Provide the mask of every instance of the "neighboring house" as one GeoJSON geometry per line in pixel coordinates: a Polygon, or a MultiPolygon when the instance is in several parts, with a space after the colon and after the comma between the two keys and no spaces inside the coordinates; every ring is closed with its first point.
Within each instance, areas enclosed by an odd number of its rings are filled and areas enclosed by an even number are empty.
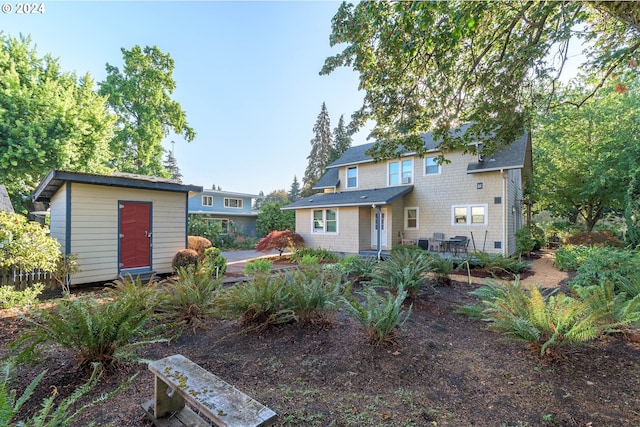
{"type": "Polygon", "coordinates": [[[178,250],[187,248],[187,204],[189,193],[202,191],[202,187],[187,185],[168,179],[131,174],[115,173],[110,176],[51,170],[35,191],[33,200],[43,202],[49,202],[51,236],[57,239],[63,253],[77,255],[77,264],[81,271],[72,275],[72,284],[111,281],[127,274],[148,276],[152,273],[170,273],[172,258],[178,250]]]}
{"type": "Polygon", "coordinates": [[[205,220],[219,223],[222,229],[222,234],[228,234],[232,231],[236,231],[245,236],[256,237],[256,222],[259,211],[253,208],[255,199],[262,199],[264,196],[216,190],[203,189],[200,193],[190,196],[189,200],[188,209],[189,215],[196,215],[205,220]]]}
{"type": "Polygon", "coordinates": [[[13,213],[14,211],[12,204],[5,186],[0,184],[0,211],[8,212],[13,213]]]}
{"type": "Polygon", "coordinates": [[[469,252],[474,250],[513,256],[516,250],[515,233],[523,224],[523,186],[532,173],[531,136],[527,134],[490,158],[460,152],[444,154],[449,163],[438,164],[437,157],[441,154],[431,133],[422,135],[428,154],[423,158],[409,152],[396,159],[376,162],[365,152],[374,145],[368,144],[352,147],[340,158],[328,166],[327,172],[313,188],[325,191],[302,199],[282,208],[296,210],[296,232],[303,236],[307,247],[319,247],[338,252],[351,253],[374,250],[388,250],[402,242],[402,238],[417,243],[428,239],[433,246],[433,233],[444,233],[445,238],[464,235],[470,240],[469,252]]]}

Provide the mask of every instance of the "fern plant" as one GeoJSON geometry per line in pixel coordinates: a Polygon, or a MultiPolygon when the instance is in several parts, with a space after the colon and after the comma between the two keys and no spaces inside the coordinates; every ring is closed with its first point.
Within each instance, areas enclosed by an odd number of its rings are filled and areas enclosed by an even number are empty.
{"type": "Polygon", "coordinates": [[[263,274],[267,274],[272,270],[273,263],[270,259],[266,258],[261,258],[249,261],[245,264],[245,268],[243,272],[245,275],[250,276],[263,274]]]}
{"type": "Polygon", "coordinates": [[[106,292],[109,297],[116,299],[132,299],[138,302],[142,310],[149,309],[153,310],[158,303],[159,294],[158,285],[153,275],[146,284],[142,282],[140,276],[133,277],[129,274],[112,282],[111,286],[106,288],[106,292]]]}
{"type": "Polygon", "coordinates": [[[411,313],[412,305],[405,312],[404,307],[404,302],[407,296],[407,291],[400,286],[395,296],[386,290],[383,295],[379,295],[374,287],[367,287],[358,293],[362,302],[354,296],[348,298],[344,297],[344,310],[366,328],[367,337],[369,342],[378,345],[386,343],[394,343],[397,338],[397,328],[403,325],[408,319],[411,313]]]}
{"type": "Polygon", "coordinates": [[[412,296],[417,295],[420,286],[424,281],[425,277],[425,273],[429,272],[431,263],[429,258],[424,251],[408,250],[397,250],[393,255],[377,265],[376,269],[371,275],[370,286],[405,290],[412,296]]]}
{"type": "Polygon", "coordinates": [[[214,279],[210,270],[206,268],[189,266],[185,268],[178,268],[178,279],[168,279],[165,285],[163,295],[159,302],[158,309],[158,316],[162,319],[177,327],[177,336],[186,328],[191,328],[194,333],[199,328],[206,327],[206,320],[215,313],[215,302],[219,291],[222,285],[222,279],[214,279]]]}
{"type": "Polygon", "coordinates": [[[144,344],[150,339],[154,342],[158,341],[157,337],[151,337],[154,331],[148,327],[151,316],[151,308],[141,308],[139,302],[129,298],[118,298],[103,303],[91,298],[61,299],[53,310],[37,310],[26,314],[22,317],[32,326],[11,346],[23,348],[22,354],[32,353],[37,345],[47,342],[53,342],[73,352],[79,364],[83,367],[95,361],[105,366],[110,366],[126,359],[136,359],[135,349],[144,344]]]}
{"type": "Polygon", "coordinates": [[[434,281],[437,286],[447,286],[451,284],[451,280],[450,275],[453,271],[454,267],[453,260],[450,258],[445,258],[437,254],[428,254],[429,260],[429,268],[434,278],[434,281]]]}
{"type": "Polygon", "coordinates": [[[352,275],[356,277],[356,279],[370,279],[379,262],[375,257],[362,257],[358,255],[349,255],[339,261],[339,264],[343,266],[347,275],[352,275]]]}
{"type": "Polygon", "coordinates": [[[286,272],[283,276],[285,282],[285,286],[289,288],[291,310],[295,313],[297,320],[304,325],[318,321],[331,322],[340,307],[341,303],[342,275],[331,270],[321,269],[318,274],[308,274],[307,272],[297,271],[286,272]]]}
{"type": "MultiPolygon", "coordinates": [[[[562,356],[561,350],[566,346],[586,342],[599,336],[603,330],[604,310],[594,309],[592,301],[585,301],[569,297],[562,293],[544,297],[539,287],[534,286],[529,290],[524,289],[518,278],[514,282],[502,287],[496,284],[491,283],[470,293],[482,299],[482,311],[475,310],[489,325],[491,329],[501,332],[517,340],[526,342],[533,347],[541,358],[552,358],[562,356]]],[[[470,312],[475,312],[467,307],[470,312]]]]}

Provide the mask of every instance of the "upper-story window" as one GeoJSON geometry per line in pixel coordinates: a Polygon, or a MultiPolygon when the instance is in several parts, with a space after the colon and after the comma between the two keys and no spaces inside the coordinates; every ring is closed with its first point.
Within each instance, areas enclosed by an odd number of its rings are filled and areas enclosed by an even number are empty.
{"type": "Polygon", "coordinates": [[[234,198],[224,198],[224,206],[228,208],[242,208],[243,206],[243,201],[242,199],[234,198]]]}
{"type": "Polygon", "coordinates": [[[207,195],[203,195],[202,198],[202,206],[213,206],[213,196],[207,195]]]}
{"type": "Polygon", "coordinates": [[[350,167],[348,168],[347,169],[347,188],[356,188],[358,185],[358,168],[356,167],[350,167]]]}
{"type": "Polygon", "coordinates": [[[441,173],[441,165],[437,162],[438,157],[426,157],[425,160],[425,175],[436,175],[441,173]]]}
{"type": "Polygon", "coordinates": [[[392,162],[388,163],[388,186],[403,185],[412,184],[413,180],[413,160],[411,159],[409,160],[404,160],[392,162]]]}

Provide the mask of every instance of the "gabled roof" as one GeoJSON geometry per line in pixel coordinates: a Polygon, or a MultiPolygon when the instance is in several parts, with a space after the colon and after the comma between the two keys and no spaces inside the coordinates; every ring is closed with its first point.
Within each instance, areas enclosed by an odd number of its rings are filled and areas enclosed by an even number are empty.
{"type": "Polygon", "coordinates": [[[317,189],[334,188],[338,187],[340,182],[339,177],[339,169],[335,168],[329,168],[325,173],[315,185],[311,189],[317,189]]]}
{"type": "Polygon", "coordinates": [[[406,194],[413,190],[413,185],[406,186],[397,186],[365,190],[359,190],[331,193],[319,193],[302,199],[292,203],[282,208],[284,210],[312,208],[350,207],[357,206],[385,205],[406,194]]]}
{"type": "Polygon", "coordinates": [[[202,192],[202,186],[184,185],[177,181],[164,178],[116,172],[111,176],[86,173],[56,170],[51,170],[48,174],[36,189],[32,198],[36,201],[48,202],[51,198],[62,186],[66,182],[72,182],[119,187],[166,191],[189,193],[190,192],[202,192]]]}
{"type": "Polygon", "coordinates": [[[0,211],[9,212],[14,212],[14,210],[12,204],[5,186],[4,185],[0,185],[0,211]]]}
{"type": "Polygon", "coordinates": [[[487,172],[508,169],[522,169],[532,167],[527,163],[530,163],[531,155],[531,136],[529,132],[508,146],[497,152],[489,158],[486,157],[481,161],[470,163],[467,168],[467,173],[474,173],[487,172]]]}

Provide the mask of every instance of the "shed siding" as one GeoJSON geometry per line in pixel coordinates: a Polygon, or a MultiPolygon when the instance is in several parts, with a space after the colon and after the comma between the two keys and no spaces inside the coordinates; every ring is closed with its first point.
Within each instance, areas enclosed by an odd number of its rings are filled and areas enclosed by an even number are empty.
{"type": "Polygon", "coordinates": [[[50,236],[56,239],[59,243],[61,252],[64,254],[66,250],[66,236],[67,200],[67,185],[63,185],[57,193],[52,198],[50,204],[50,236]]]}
{"type": "Polygon", "coordinates": [[[186,198],[184,193],[133,189],[73,183],[72,188],[71,219],[72,228],[71,241],[71,252],[78,256],[78,265],[82,271],[73,275],[73,284],[101,281],[116,280],[118,273],[118,201],[139,201],[152,203],[152,230],[153,236],[152,259],[152,269],[158,273],[171,273],[171,261],[176,251],[185,248],[185,238],[186,198]]]}

